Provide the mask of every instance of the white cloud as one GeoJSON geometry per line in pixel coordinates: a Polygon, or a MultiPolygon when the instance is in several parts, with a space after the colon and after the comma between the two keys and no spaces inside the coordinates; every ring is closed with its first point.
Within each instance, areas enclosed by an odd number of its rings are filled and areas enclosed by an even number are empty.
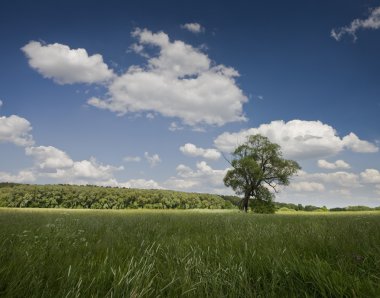
{"type": "Polygon", "coordinates": [[[25,170],[21,171],[16,175],[4,172],[0,172],[0,181],[17,182],[30,182],[34,181],[39,177],[46,177],[56,179],[70,183],[83,184],[89,183],[83,179],[91,179],[92,183],[108,179],[113,179],[113,172],[125,169],[122,167],[116,167],[108,165],[104,165],[97,162],[95,158],[91,158],[90,160],[74,161],[70,158],[68,154],[63,151],[52,146],[30,146],[34,144],[32,135],[28,132],[32,130],[30,122],[23,118],[13,115],[9,117],[0,117],[0,142],[10,142],[21,146],[25,146],[25,154],[33,158],[35,165],[31,170],[25,170]]]}
{"type": "Polygon", "coordinates": [[[342,187],[346,187],[350,188],[355,187],[360,187],[359,178],[358,174],[341,171],[337,172],[329,173],[309,173],[301,172],[297,178],[296,177],[297,181],[318,182],[342,187]]]}
{"type": "Polygon", "coordinates": [[[98,180],[112,179],[115,171],[123,170],[123,167],[116,167],[108,165],[104,165],[97,162],[95,158],[91,158],[90,160],[74,161],[70,158],[68,154],[63,151],[52,146],[30,146],[34,144],[33,138],[30,132],[32,129],[30,122],[23,118],[13,115],[9,117],[4,116],[0,117],[0,142],[10,142],[21,146],[25,146],[25,154],[33,158],[35,165],[31,170],[25,170],[21,171],[16,175],[4,172],[0,172],[0,181],[17,182],[30,182],[35,181],[37,177],[46,177],[56,179],[70,183],[74,183],[83,184],[84,179],[92,179],[92,184],[98,180]]]}
{"type": "Polygon", "coordinates": [[[157,182],[153,180],[137,179],[132,179],[128,181],[123,183],[118,183],[118,186],[123,187],[131,188],[148,189],[163,189],[157,182]]]}
{"type": "Polygon", "coordinates": [[[71,168],[65,169],[57,169],[56,173],[53,173],[47,176],[54,178],[61,179],[90,179],[101,180],[108,179],[112,178],[115,171],[119,171],[123,169],[123,167],[116,167],[108,165],[104,165],[99,163],[93,157],[89,160],[85,160],[79,161],[74,162],[71,168]]]}
{"type": "Polygon", "coordinates": [[[175,177],[171,177],[168,181],[165,182],[165,184],[168,188],[175,189],[189,189],[195,187],[199,185],[199,183],[198,181],[190,180],[183,179],[175,177]]]}
{"type": "Polygon", "coordinates": [[[115,179],[115,178],[111,178],[107,180],[99,180],[91,182],[84,180],[78,181],[78,180],[74,183],[77,184],[84,184],[82,185],[91,184],[100,186],[121,187],[129,188],[148,189],[164,189],[163,187],[159,185],[160,184],[153,180],[137,179],[132,179],[125,182],[120,182],[115,179]]]}
{"type": "Polygon", "coordinates": [[[145,152],[144,155],[145,158],[152,168],[153,167],[157,165],[157,164],[161,162],[161,160],[158,154],[149,155],[149,153],[147,152],[145,152]]]}
{"type": "Polygon", "coordinates": [[[346,148],[350,149],[355,152],[367,153],[371,153],[378,152],[378,150],[379,150],[377,146],[369,142],[361,140],[353,133],[351,132],[349,135],[345,136],[342,140],[343,144],[346,148]]]}
{"type": "Polygon", "coordinates": [[[26,155],[31,156],[35,159],[35,162],[38,167],[42,169],[54,169],[71,167],[74,163],[72,159],[64,152],[52,146],[39,146],[37,147],[29,147],[25,148],[26,155]]]}
{"type": "Polygon", "coordinates": [[[74,162],[72,169],[70,171],[73,177],[83,178],[102,179],[106,179],[112,177],[115,171],[119,171],[125,169],[121,166],[117,167],[109,165],[104,165],[98,162],[93,157],[89,160],[85,160],[74,162]]]}
{"type": "Polygon", "coordinates": [[[374,144],[358,139],[356,135],[352,133],[342,139],[337,135],[336,130],[332,127],[319,121],[310,121],[294,120],[287,122],[280,120],[267,124],[263,124],[256,128],[246,129],[236,133],[230,133],[226,132],[218,136],[214,141],[215,147],[224,152],[231,152],[240,144],[246,141],[247,137],[254,134],[260,134],[266,136],[273,142],[279,144],[285,157],[297,159],[305,159],[329,156],[336,154],[345,149],[350,149],[356,152],[375,152],[379,150],[374,144]]]}
{"type": "Polygon", "coordinates": [[[212,66],[209,56],[181,41],[170,41],[168,35],[163,32],[153,33],[148,30],[136,29],[132,34],[138,41],[138,45],[144,47],[159,47],[159,55],[148,59],[147,67],[131,66],[125,74],[115,79],[109,86],[109,98],[103,99],[92,97],[87,103],[102,109],[107,109],[122,115],[129,112],[156,112],[167,117],[178,117],[186,124],[193,126],[201,124],[222,125],[226,123],[247,120],[244,116],[242,106],[248,99],[236,84],[234,78],[240,75],[235,69],[220,65],[212,66]]]}
{"type": "Polygon", "coordinates": [[[338,160],[332,163],[329,162],[325,160],[318,160],[318,167],[326,169],[349,169],[350,167],[350,165],[344,161],[342,160],[338,160]]]}
{"type": "Polygon", "coordinates": [[[363,182],[366,183],[380,183],[380,173],[378,170],[374,169],[366,169],[364,172],[360,173],[360,176],[363,182]]]}
{"type": "Polygon", "coordinates": [[[96,158],[90,158],[90,160],[74,161],[63,151],[52,146],[41,146],[37,147],[29,147],[25,149],[26,155],[30,156],[34,159],[35,165],[34,172],[40,177],[47,177],[70,183],[87,184],[88,182],[84,179],[90,179],[92,184],[93,183],[113,178],[113,173],[124,169],[122,166],[116,167],[109,165],[104,165],[96,161],[96,158]]]}
{"type": "Polygon", "coordinates": [[[2,99],[1,101],[0,99],[0,109],[2,107],[3,103],[2,99]]]}
{"type": "Polygon", "coordinates": [[[304,182],[294,182],[289,185],[289,188],[294,191],[297,192],[313,192],[318,191],[320,192],[325,190],[325,189],[324,185],[320,183],[303,181],[304,182]]]}
{"type": "Polygon", "coordinates": [[[9,142],[19,146],[26,146],[34,144],[33,138],[29,131],[33,130],[29,121],[25,119],[15,115],[8,116],[10,117],[2,116],[0,118],[0,142],[9,142]]]}
{"type": "Polygon", "coordinates": [[[380,7],[376,7],[378,8],[373,9],[367,19],[357,19],[353,20],[349,26],[345,26],[337,29],[333,29],[331,32],[331,37],[333,37],[336,41],[340,41],[345,34],[348,34],[352,36],[355,42],[357,39],[356,32],[360,29],[371,29],[375,30],[380,28],[380,7]]]}
{"type": "Polygon", "coordinates": [[[135,44],[133,44],[129,47],[130,51],[131,51],[143,57],[148,58],[149,58],[149,55],[144,51],[144,47],[143,45],[134,43],[135,44]]]}
{"type": "Polygon", "coordinates": [[[215,149],[205,149],[197,147],[194,144],[188,143],[183,146],[180,147],[180,151],[184,154],[188,156],[197,157],[202,157],[207,159],[216,160],[220,158],[221,157],[221,153],[215,149]]]}
{"type": "Polygon", "coordinates": [[[343,196],[347,197],[351,195],[351,191],[348,189],[332,189],[334,190],[330,190],[330,193],[336,195],[343,196]]]}
{"type": "Polygon", "coordinates": [[[183,130],[183,127],[178,125],[176,122],[171,122],[169,128],[167,128],[171,131],[174,131],[183,130]]]}
{"type": "Polygon", "coordinates": [[[322,205],[335,205],[335,202],[340,201],[340,205],[346,206],[352,202],[358,199],[358,194],[361,198],[365,192],[369,189],[363,188],[358,174],[343,171],[339,171],[330,173],[308,173],[303,171],[299,171],[298,175],[293,177],[289,186],[281,188],[281,192],[276,197],[282,201],[295,203],[300,200],[306,205],[310,204],[319,206],[322,205]]]}
{"type": "Polygon", "coordinates": [[[194,191],[201,192],[213,192],[215,189],[223,187],[224,185],[223,179],[227,172],[229,168],[222,170],[216,170],[210,167],[205,161],[201,161],[196,164],[196,170],[194,170],[189,167],[182,164],[178,165],[176,169],[177,173],[177,177],[172,177],[165,182],[165,185],[171,188],[178,189],[189,189],[194,188],[194,191]]]}
{"type": "Polygon", "coordinates": [[[19,174],[14,175],[9,173],[4,172],[0,172],[0,182],[8,182],[19,183],[32,182],[36,180],[35,174],[32,171],[28,170],[23,170],[18,173],[19,174]]]}
{"type": "Polygon", "coordinates": [[[123,161],[128,162],[140,162],[141,160],[141,158],[137,156],[127,156],[123,158],[123,161]]]}
{"type": "Polygon", "coordinates": [[[198,23],[187,23],[182,25],[181,24],[181,28],[185,29],[193,33],[200,33],[205,31],[203,27],[198,23]]]}
{"type": "Polygon", "coordinates": [[[376,185],[375,188],[375,193],[379,195],[380,195],[380,185],[376,185]]]}
{"type": "Polygon", "coordinates": [[[28,58],[30,66],[46,78],[49,78],[60,84],[87,83],[97,83],[107,81],[114,77],[113,71],[109,69],[107,65],[103,61],[101,54],[96,54],[89,56],[86,50],[82,48],[74,49],[70,49],[68,46],[57,43],[45,45],[35,41],[31,41],[22,48],[22,50],[28,58]]]}

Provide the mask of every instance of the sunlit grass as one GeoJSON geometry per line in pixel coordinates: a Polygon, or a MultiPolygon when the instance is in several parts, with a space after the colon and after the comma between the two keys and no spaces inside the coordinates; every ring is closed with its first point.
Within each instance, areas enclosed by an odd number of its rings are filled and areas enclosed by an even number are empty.
{"type": "Polygon", "coordinates": [[[15,297],[89,297],[93,296],[132,297],[269,297],[319,296],[337,297],[348,296],[375,297],[380,295],[380,214],[375,212],[331,213],[292,213],[269,215],[244,214],[237,211],[181,211],[123,210],[119,211],[50,209],[0,209],[0,296],[15,297]]]}

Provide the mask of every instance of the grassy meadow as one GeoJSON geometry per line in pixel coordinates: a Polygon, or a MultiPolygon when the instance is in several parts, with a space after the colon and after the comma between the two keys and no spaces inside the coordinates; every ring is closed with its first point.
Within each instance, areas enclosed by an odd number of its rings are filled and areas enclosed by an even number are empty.
{"type": "Polygon", "coordinates": [[[0,296],[7,297],[234,297],[380,297],[380,212],[327,214],[321,213],[260,215],[241,213],[235,210],[209,211],[83,210],[55,209],[0,209],[0,296]]]}

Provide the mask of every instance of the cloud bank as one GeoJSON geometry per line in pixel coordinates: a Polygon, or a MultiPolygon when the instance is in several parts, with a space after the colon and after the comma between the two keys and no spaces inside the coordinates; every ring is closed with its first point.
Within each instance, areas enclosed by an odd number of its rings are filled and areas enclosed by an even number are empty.
{"type": "Polygon", "coordinates": [[[278,120],[267,124],[263,124],[256,128],[246,129],[236,133],[232,133],[226,132],[218,136],[214,141],[215,147],[224,152],[231,152],[240,144],[244,142],[249,135],[260,134],[267,137],[273,142],[279,144],[285,157],[300,160],[314,158],[318,158],[335,155],[345,149],[351,150],[355,152],[369,153],[378,152],[378,147],[368,141],[360,140],[353,132],[342,138],[338,136],[336,130],[332,127],[319,121],[312,121],[292,120],[288,122],[278,120]]]}

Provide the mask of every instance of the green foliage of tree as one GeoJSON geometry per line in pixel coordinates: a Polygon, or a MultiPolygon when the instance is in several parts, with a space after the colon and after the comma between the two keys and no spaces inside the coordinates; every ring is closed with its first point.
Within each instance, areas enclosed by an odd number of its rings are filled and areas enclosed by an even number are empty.
{"type": "Polygon", "coordinates": [[[346,208],[342,207],[336,207],[334,208],[330,208],[330,211],[335,211],[333,212],[337,211],[341,212],[342,211],[346,211],[346,208]]]}
{"type": "Polygon", "coordinates": [[[268,187],[277,193],[277,186],[284,186],[289,184],[291,176],[295,174],[300,168],[297,162],[282,158],[282,154],[279,145],[270,142],[268,138],[258,135],[252,135],[248,138],[247,142],[237,147],[232,154],[232,159],[230,162],[232,169],[228,171],[224,179],[225,186],[232,188],[238,195],[243,195],[242,205],[242,209],[248,211],[249,200],[252,198],[267,201],[270,197],[268,187]]]}
{"type": "Polygon", "coordinates": [[[328,210],[326,206],[321,207],[323,208],[319,208],[313,211],[317,212],[329,212],[329,208],[328,210]]]}
{"type": "Polygon", "coordinates": [[[346,207],[346,210],[349,211],[369,211],[373,210],[372,208],[365,206],[357,205],[359,206],[350,206],[346,207]]]}
{"type": "Polygon", "coordinates": [[[376,207],[372,208],[367,206],[357,205],[359,206],[355,206],[339,207],[331,208],[328,210],[333,211],[367,211],[375,211],[380,210],[380,207],[376,207]]]}
{"type": "Polygon", "coordinates": [[[319,209],[321,208],[311,205],[306,205],[304,209],[306,211],[314,211],[318,209],[319,209]]]}
{"type": "Polygon", "coordinates": [[[278,211],[283,212],[296,212],[297,210],[290,208],[286,207],[282,207],[278,209],[278,211]]]}
{"type": "Polygon", "coordinates": [[[250,206],[251,210],[255,213],[266,214],[271,214],[275,213],[276,209],[274,204],[272,200],[266,201],[267,200],[257,199],[252,199],[254,200],[250,200],[250,206]]]}
{"type": "Polygon", "coordinates": [[[138,208],[153,209],[193,209],[197,208],[212,209],[230,209],[237,208],[230,201],[222,199],[219,195],[195,193],[188,193],[165,190],[150,190],[119,188],[101,187],[97,186],[55,185],[34,185],[12,184],[2,183],[0,186],[0,207],[16,207],[55,208],[97,209],[124,209],[129,208],[134,209],[138,208]]]}

